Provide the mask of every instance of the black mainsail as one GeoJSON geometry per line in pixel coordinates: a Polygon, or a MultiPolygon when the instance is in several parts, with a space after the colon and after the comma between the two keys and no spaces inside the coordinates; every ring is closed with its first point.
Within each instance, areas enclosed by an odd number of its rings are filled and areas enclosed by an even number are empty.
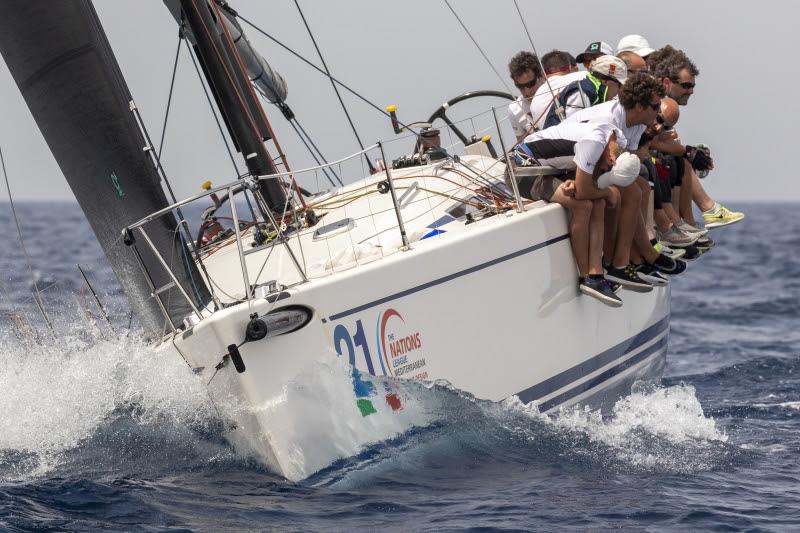
{"type": "MultiPolygon", "coordinates": [[[[140,320],[150,335],[161,336],[171,328],[160,303],[173,324],[178,325],[193,310],[173,286],[160,293],[161,303],[153,297],[151,281],[156,288],[169,287],[169,277],[149,251],[141,249],[141,259],[150,276],[143,272],[136,255],[122,243],[121,234],[123,228],[168,205],[159,177],[143,148],[146,143],[129,106],[131,96],[93,6],[90,0],[3,0],[0,4],[0,51],[30,110],[100,243],[140,320]]],[[[167,216],[147,224],[148,234],[181,283],[200,307],[210,300],[206,287],[189,256],[174,217],[167,216]]]]}

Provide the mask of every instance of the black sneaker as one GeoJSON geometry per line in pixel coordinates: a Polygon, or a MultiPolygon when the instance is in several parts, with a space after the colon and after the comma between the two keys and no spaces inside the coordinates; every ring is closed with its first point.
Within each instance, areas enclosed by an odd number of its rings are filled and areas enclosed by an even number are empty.
{"type": "Polygon", "coordinates": [[[617,296],[607,283],[603,277],[587,277],[585,278],[579,278],[579,289],[581,293],[591,296],[609,306],[614,307],[621,307],[623,303],[621,299],[617,296]]]}
{"type": "Polygon", "coordinates": [[[668,283],[668,279],[661,274],[655,266],[644,262],[643,264],[636,266],[637,273],[641,279],[655,286],[666,286],[668,283]]]}
{"type": "Polygon", "coordinates": [[[684,248],[685,252],[683,259],[689,261],[694,260],[698,258],[710,249],[705,247],[700,247],[696,245],[692,245],[684,248]]]}
{"type": "Polygon", "coordinates": [[[623,268],[616,268],[613,265],[607,269],[606,278],[619,283],[625,288],[637,292],[649,292],[653,290],[653,285],[645,281],[639,277],[635,267],[633,265],[629,265],[623,268]]]}
{"type": "Polygon", "coordinates": [[[622,286],[618,283],[605,278],[605,282],[609,287],[615,294],[618,293],[622,286]]]}
{"type": "Polygon", "coordinates": [[[663,254],[659,254],[655,261],[649,265],[664,274],[677,275],[684,271],[686,267],[686,263],[676,258],[669,257],[663,254]]]}
{"type": "Polygon", "coordinates": [[[702,249],[709,250],[715,246],[715,242],[708,236],[704,236],[698,240],[695,244],[695,246],[702,250],[702,249]]]}

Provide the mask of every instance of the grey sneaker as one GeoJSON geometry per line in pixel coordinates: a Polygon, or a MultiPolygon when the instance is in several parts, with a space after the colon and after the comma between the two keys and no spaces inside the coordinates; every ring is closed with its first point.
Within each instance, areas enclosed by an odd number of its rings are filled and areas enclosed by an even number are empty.
{"type": "Polygon", "coordinates": [[[700,236],[691,236],[684,232],[674,225],[673,225],[665,232],[657,231],[657,239],[664,244],[670,247],[684,248],[695,243],[700,236]]]}
{"type": "Polygon", "coordinates": [[[695,225],[690,224],[683,220],[682,219],[679,223],[675,224],[677,228],[691,236],[696,235],[699,237],[707,235],[708,231],[707,229],[694,226],[695,225]]]}

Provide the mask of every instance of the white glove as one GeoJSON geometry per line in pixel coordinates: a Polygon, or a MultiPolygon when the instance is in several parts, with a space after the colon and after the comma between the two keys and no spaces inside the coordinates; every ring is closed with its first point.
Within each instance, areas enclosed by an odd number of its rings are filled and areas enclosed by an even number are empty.
{"type": "Polygon", "coordinates": [[[633,183],[633,182],[639,174],[641,164],[639,158],[631,152],[624,152],[618,157],[612,170],[601,175],[597,181],[597,188],[604,189],[611,185],[616,185],[620,187],[626,187],[633,183]]]}

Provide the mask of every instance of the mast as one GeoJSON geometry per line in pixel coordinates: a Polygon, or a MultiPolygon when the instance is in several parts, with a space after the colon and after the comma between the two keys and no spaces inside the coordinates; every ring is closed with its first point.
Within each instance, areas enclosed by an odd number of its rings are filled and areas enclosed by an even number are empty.
{"type": "MultiPolygon", "coordinates": [[[[141,323],[151,336],[160,337],[192,311],[156,258],[147,250],[141,250],[140,258],[150,277],[140,267],[139,260],[122,242],[121,229],[169,205],[155,168],[143,149],[146,143],[130,109],[131,95],[90,0],[59,1],[39,0],[1,0],[0,5],[0,51],[34,118],[91,226],[141,323]],[[160,290],[161,303],[154,297],[150,282],[160,290]],[[162,302],[169,320],[161,313],[162,302]]],[[[180,284],[190,292],[198,307],[202,307],[211,299],[207,288],[189,255],[174,217],[168,215],[148,224],[147,231],[160,255],[165,258],[180,284]]]]}
{"type": "MultiPolygon", "coordinates": [[[[263,142],[271,138],[262,110],[253,90],[235,46],[231,46],[223,33],[226,20],[217,20],[217,13],[207,0],[179,0],[185,22],[191,31],[196,43],[195,47],[235,145],[243,154],[249,173],[254,176],[275,174],[276,170],[263,142]]],[[[261,194],[270,210],[281,213],[287,200],[281,181],[277,179],[259,181],[261,194]]]]}

